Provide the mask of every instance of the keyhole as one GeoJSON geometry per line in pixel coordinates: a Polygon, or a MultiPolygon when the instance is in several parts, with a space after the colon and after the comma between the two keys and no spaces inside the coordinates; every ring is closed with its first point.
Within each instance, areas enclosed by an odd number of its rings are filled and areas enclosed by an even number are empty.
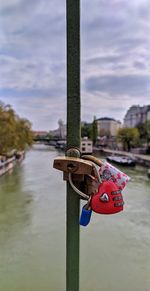
{"type": "Polygon", "coordinates": [[[69,163],[67,166],[68,171],[71,172],[76,172],[78,168],[78,166],[72,163],[69,163]]]}

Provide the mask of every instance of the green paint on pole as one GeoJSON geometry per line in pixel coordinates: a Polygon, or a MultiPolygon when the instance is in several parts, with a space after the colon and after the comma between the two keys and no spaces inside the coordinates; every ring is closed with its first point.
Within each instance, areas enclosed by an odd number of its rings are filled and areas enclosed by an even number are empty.
{"type": "MultiPolygon", "coordinates": [[[[67,0],[66,5],[67,3],[67,147],[76,147],[80,148],[80,0],[67,0]]],[[[66,242],[66,291],[79,291],[79,222],[80,200],[78,196],[67,182],[67,219],[66,242]]]]}

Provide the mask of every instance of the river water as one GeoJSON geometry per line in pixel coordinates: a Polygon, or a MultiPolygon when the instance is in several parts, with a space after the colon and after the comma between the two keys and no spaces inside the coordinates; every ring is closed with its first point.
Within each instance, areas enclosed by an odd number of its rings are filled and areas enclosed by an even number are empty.
{"type": "MultiPolygon", "coordinates": [[[[12,172],[0,178],[0,291],[65,291],[65,240],[66,222],[65,213],[66,211],[65,184],[62,179],[62,173],[52,168],[53,160],[59,153],[45,146],[37,146],[28,152],[25,159],[22,164],[15,167],[12,172]]],[[[100,215],[93,213],[90,225],[85,228],[81,228],[80,247],[80,291],[150,291],[150,182],[146,175],[146,169],[138,167],[135,169],[123,169],[132,178],[123,192],[125,203],[125,211],[119,214],[108,216],[100,215]]]]}

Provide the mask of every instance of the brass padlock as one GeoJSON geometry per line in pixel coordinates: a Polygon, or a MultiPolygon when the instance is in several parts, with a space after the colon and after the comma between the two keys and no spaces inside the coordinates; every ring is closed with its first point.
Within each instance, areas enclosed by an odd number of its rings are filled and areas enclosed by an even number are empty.
{"type": "Polygon", "coordinates": [[[59,170],[64,172],[64,180],[68,180],[68,173],[74,174],[73,175],[73,179],[77,181],[83,181],[84,179],[84,175],[92,175],[94,170],[93,165],[91,161],[87,161],[82,159],[73,157],[68,157],[64,156],[62,157],[58,157],[54,159],[53,167],[59,170]]]}

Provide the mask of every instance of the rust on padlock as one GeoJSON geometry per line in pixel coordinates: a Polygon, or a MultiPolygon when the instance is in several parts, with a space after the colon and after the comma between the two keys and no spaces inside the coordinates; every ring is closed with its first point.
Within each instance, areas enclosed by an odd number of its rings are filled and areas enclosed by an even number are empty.
{"type": "MultiPolygon", "coordinates": [[[[72,174],[72,179],[73,181],[77,181],[81,182],[84,181],[84,175],[82,174],[72,174]]],[[[65,172],[63,172],[63,180],[65,181],[69,181],[69,173],[65,172]]]]}
{"type": "Polygon", "coordinates": [[[79,167],[79,165],[78,165],[73,162],[74,163],[71,162],[67,164],[68,173],[69,172],[74,173],[75,171],[76,173],[79,167]]]}
{"type": "Polygon", "coordinates": [[[92,175],[86,175],[85,178],[85,193],[90,196],[91,195],[95,194],[98,190],[99,184],[98,180],[92,175]]]}
{"type": "Polygon", "coordinates": [[[77,174],[80,175],[91,174],[93,170],[93,166],[91,162],[89,161],[84,160],[79,158],[69,157],[56,157],[54,161],[53,167],[64,172],[77,174]]]}

